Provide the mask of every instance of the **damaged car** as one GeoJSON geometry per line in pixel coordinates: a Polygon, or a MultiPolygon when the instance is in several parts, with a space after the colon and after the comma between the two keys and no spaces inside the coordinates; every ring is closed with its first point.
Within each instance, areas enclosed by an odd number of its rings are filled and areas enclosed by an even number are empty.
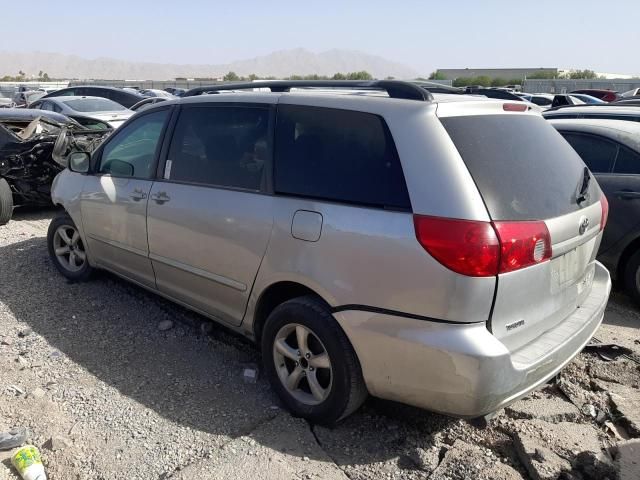
{"type": "Polygon", "coordinates": [[[51,204],[50,189],[54,177],[66,167],[66,157],[74,151],[92,151],[114,130],[107,125],[102,129],[88,129],[77,122],[63,115],[52,112],[24,109],[1,109],[0,114],[0,225],[6,224],[11,218],[14,206],[32,205],[43,206],[51,204]]]}

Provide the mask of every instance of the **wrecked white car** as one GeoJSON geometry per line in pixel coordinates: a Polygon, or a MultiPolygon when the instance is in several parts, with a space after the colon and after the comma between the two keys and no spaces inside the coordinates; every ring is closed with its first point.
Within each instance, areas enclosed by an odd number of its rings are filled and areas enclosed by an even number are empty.
{"type": "Polygon", "coordinates": [[[14,206],[31,205],[51,205],[50,186],[55,176],[66,167],[66,158],[73,151],[92,152],[113,130],[107,125],[99,129],[88,129],[68,117],[52,112],[24,109],[1,109],[0,114],[0,225],[6,224],[11,218],[14,206]]]}

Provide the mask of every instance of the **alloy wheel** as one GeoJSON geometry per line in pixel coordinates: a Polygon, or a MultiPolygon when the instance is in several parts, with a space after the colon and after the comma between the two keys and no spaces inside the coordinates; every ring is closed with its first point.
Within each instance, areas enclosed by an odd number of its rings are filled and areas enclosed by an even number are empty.
{"type": "Polygon", "coordinates": [[[78,272],[85,266],[87,259],[83,243],[79,233],[75,227],[70,225],[62,225],[55,231],[53,239],[53,244],[55,255],[60,265],[70,272],[78,272]]]}
{"type": "Polygon", "coordinates": [[[318,405],[326,399],[331,391],[333,376],[331,361],[327,350],[316,334],[308,327],[298,324],[287,324],[278,331],[273,344],[273,357],[278,377],[289,394],[298,401],[306,405],[318,405]]]}

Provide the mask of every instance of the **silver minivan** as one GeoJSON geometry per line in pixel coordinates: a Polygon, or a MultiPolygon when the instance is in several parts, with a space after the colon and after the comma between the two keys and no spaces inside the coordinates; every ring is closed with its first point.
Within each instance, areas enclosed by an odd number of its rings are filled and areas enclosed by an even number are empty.
{"type": "Polygon", "coordinates": [[[329,424],[353,413],[369,394],[468,419],[487,416],[548,381],[582,349],[601,323],[611,286],[608,271],[595,260],[607,216],[607,201],[579,156],[545,120],[521,103],[455,95],[434,97],[422,87],[404,82],[264,82],[257,93],[253,84],[200,88],[180,99],[151,106],[128,121],[91,155],[75,152],[53,184],[52,199],[66,211],[52,221],[48,236],[49,253],[58,270],[70,280],[86,280],[94,268],[105,269],[245,334],[261,345],[266,375],[286,406],[296,415],[329,424]]]}

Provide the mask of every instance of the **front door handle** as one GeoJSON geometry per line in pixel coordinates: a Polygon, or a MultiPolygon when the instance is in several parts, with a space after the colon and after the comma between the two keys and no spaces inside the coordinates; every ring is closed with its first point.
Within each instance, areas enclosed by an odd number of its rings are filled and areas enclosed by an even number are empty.
{"type": "Polygon", "coordinates": [[[616,196],[621,199],[628,200],[636,199],[640,199],[640,192],[628,190],[621,190],[621,191],[614,192],[616,196]]]}
{"type": "Polygon", "coordinates": [[[130,198],[134,200],[135,201],[139,201],[147,198],[147,194],[143,191],[140,189],[136,189],[130,194],[130,198]]]}
{"type": "Polygon", "coordinates": [[[151,195],[151,199],[155,201],[158,204],[163,204],[169,201],[170,199],[166,192],[162,191],[155,194],[151,195]]]}

